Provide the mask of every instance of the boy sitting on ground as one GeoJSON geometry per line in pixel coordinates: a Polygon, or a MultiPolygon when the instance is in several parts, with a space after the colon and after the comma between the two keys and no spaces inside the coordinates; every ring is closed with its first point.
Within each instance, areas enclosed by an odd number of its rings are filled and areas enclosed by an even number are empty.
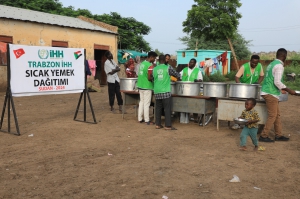
{"type": "Polygon", "coordinates": [[[255,147],[254,148],[255,151],[259,150],[258,149],[257,130],[258,132],[258,123],[260,120],[258,113],[254,108],[256,104],[256,100],[254,98],[250,98],[246,100],[245,105],[245,110],[244,110],[239,118],[242,118],[248,120],[248,121],[242,131],[240,137],[240,150],[244,150],[243,151],[247,150],[246,146],[247,138],[249,135],[255,147]]]}

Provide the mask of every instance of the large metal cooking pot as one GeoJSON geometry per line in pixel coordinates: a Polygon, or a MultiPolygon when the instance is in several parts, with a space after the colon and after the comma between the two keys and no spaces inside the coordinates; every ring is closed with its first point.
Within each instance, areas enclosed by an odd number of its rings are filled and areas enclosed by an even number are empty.
{"type": "Polygon", "coordinates": [[[120,90],[127,91],[137,91],[137,78],[120,78],[120,90]]]}
{"type": "Polygon", "coordinates": [[[192,82],[182,81],[178,81],[175,83],[176,93],[177,95],[184,96],[199,96],[200,92],[200,87],[201,83],[199,82],[192,82]]]}
{"type": "MultiPolygon", "coordinates": [[[[281,93],[279,97],[279,102],[288,101],[288,93],[284,94],[281,93]]],[[[261,86],[259,86],[258,89],[258,97],[256,97],[260,100],[264,101],[264,98],[260,95],[261,93],[261,86]]]]}
{"type": "Polygon", "coordinates": [[[171,93],[172,95],[176,94],[176,89],[175,82],[171,82],[171,93]]]}
{"type": "Polygon", "coordinates": [[[203,85],[203,94],[204,96],[213,97],[227,97],[227,83],[213,82],[204,82],[203,85]]]}
{"type": "Polygon", "coordinates": [[[228,96],[232,98],[257,98],[257,96],[259,89],[259,85],[255,84],[249,84],[239,83],[235,83],[233,84],[229,84],[229,91],[228,96]]]}

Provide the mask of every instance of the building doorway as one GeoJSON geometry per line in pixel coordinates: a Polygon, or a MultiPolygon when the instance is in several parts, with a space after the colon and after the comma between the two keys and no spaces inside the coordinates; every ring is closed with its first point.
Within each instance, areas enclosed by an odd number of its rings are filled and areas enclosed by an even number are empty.
{"type": "Polygon", "coordinates": [[[94,59],[96,62],[96,66],[97,64],[96,70],[95,79],[98,79],[100,85],[106,85],[107,83],[107,77],[104,70],[104,64],[106,60],[106,57],[104,55],[107,50],[101,50],[95,49],[94,52],[94,59]]]}
{"type": "Polygon", "coordinates": [[[104,64],[106,60],[105,53],[109,50],[109,46],[102,45],[96,44],[94,44],[94,59],[96,62],[96,66],[97,64],[95,79],[98,79],[100,85],[106,85],[107,83],[107,77],[104,70],[104,64]]]}

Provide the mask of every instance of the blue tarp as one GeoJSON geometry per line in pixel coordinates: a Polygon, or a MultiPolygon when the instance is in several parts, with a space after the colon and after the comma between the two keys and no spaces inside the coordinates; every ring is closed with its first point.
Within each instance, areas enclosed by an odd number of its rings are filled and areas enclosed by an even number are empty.
{"type": "Polygon", "coordinates": [[[135,58],[137,56],[143,57],[147,57],[148,54],[147,53],[137,52],[139,51],[128,50],[124,50],[120,49],[119,51],[118,49],[118,60],[119,64],[123,64],[126,63],[129,58],[135,58]],[[127,60],[124,56],[124,54],[125,54],[128,53],[127,60]]]}

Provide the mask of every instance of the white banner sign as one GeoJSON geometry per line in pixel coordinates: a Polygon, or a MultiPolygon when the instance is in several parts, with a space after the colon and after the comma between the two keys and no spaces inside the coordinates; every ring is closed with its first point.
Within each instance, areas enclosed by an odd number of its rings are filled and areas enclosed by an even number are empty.
{"type": "Polygon", "coordinates": [[[55,94],[78,93],[82,92],[85,85],[84,81],[85,76],[84,55],[84,49],[80,48],[62,48],[39,46],[32,46],[16,45],[10,44],[10,60],[11,82],[11,90],[13,96],[29,96],[36,95],[55,94]]]}

